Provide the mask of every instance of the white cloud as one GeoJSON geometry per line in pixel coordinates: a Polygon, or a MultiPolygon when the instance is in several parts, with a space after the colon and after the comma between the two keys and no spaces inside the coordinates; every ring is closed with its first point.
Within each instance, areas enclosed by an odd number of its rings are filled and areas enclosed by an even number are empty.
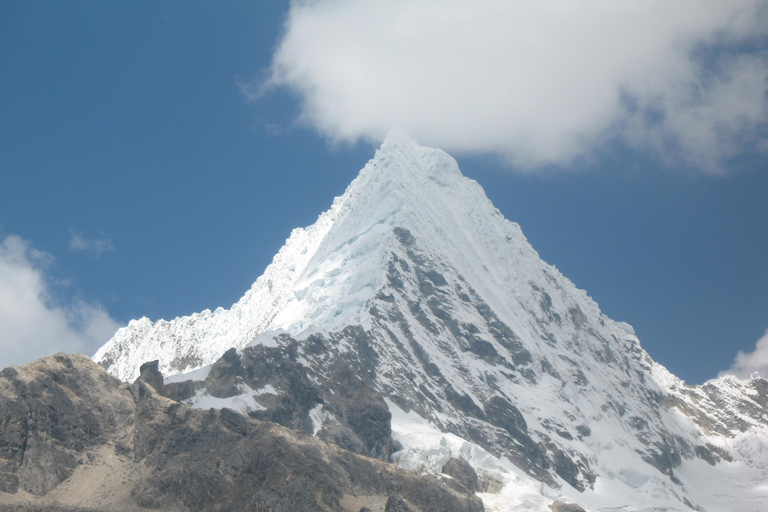
{"type": "Polygon", "coordinates": [[[95,257],[101,256],[102,253],[115,250],[110,240],[105,238],[97,239],[90,239],[85,237],[80,233],[74,229],[70,229],[70,251],[82,251],[91,253],[95,257]]]}
{"type": "Polygon", "coordinates": [[[65,304],[56,301],[53,296],[53,286],[49,271],[52,256],[31,247],[28,242],[17,236],[8,236],[0,241],[0,368],[10,365],[25,364],[35,359],[58,352],[78,352],[90,354],[109,339],[120,326],[108,314],[101,305],[75,300],[65,304]]]}
{"type": "Polygon", "coordinates": [[[534,168],[550,164],[565,165],[589,156],[609,140],[619,140],[667,159],[681,159],[711,173],[718,173],[725,158],[766,145],[768,54],[748,49],[764,45],[768,33],[767,0],[616,0],[511,2],[507,0],[294,0],[266,82],[251,86],[252,98],[284,86],[297,93],[302,101],[302,120],[333,141],[381,140],[392,127],[402,127],[422,143],[457,152],[488,152],[502,155],[518,168],[534,168]]]}
{"type": "Polygon", "coordinates": [[[728,374],[735,375],[741,378],[748,378],[752,373],[756,372],[764,378],[768,378],[768,329],[765,333],[756,343],[755,350],[748,353],[741,351],[738,352],[733,364],[729,370],[720,373],[720,376],[728,374]]]}

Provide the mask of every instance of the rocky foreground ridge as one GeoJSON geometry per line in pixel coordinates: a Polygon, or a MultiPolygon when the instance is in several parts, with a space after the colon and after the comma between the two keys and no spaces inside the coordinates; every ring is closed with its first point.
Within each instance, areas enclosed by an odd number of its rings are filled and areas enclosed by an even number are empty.
{"type": "MultiPolygon", "coordinates": [[[[155,365],[145,367],[144,377],[129,385],[113,377],[85,356],[57,354],[22,367],[9,367],[0,372],[0,509],[12,511],[137,511],[151,509],[169,511],[291,511],[483,512],[483,504],[468,487],[477,486],[477,477],[468,465],[456,458],[445,469],[454,476],[423,478],[390,464],[362,456],[272,423],[249,418],[227,408],[196,410],[161,395],[154,386],[166,391],[155,365]]],[[[181,388],[168,385],[168,392],[177,392],[181,388]]]]}

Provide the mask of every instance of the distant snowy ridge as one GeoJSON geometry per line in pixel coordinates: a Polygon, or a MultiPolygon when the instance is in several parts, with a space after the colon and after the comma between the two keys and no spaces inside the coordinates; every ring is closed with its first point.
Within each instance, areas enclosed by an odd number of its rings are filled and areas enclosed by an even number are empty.
{"type": "MultiPolygon", "coordinates": [[[[758,378],[742,380],[727,376],[691,388],[649,357],[631,327],[604,316],[596,303],[552,266],[542,261],[516,224],[505,219],[477,183],[463,176],[454,160],[442,151],[418,146],[402,133],[394,133],[316,225],[294,231],[265,273],[233,308],[153,323],[146,319],[132,322],[99,351],[94,359],[123,380],[134,379],[141,363],[156,359],[167,376],[190,371],[215,362],[219,370],[198,372],[196,390],[187,402],[200,407],[234,406],[266,420],[279,402],[253,392],[267,387],[283,397],[291,396],[293,384],[269,370],[280,363],[305,379],[303,395],[315,397],[291,413],[290,424],[334,442],[353,437],[354,421],[342,418],[353,401],[338,381],[345,367],[391,411],[391,433],[400,448],[391,458],[405,467],[438,472],[449,457],[461,456],[506,485],[500,494],[484,497],[494,510],[528,509],[545,511],[554,498],[566,497],[590,510],[729,510],[764,512],[768,496],[768,382],[758,378]],[[218,360],[232,346],[239,351],[218,360]]],[[[377,444],[377,456],[390,453],[377,444]]]]}

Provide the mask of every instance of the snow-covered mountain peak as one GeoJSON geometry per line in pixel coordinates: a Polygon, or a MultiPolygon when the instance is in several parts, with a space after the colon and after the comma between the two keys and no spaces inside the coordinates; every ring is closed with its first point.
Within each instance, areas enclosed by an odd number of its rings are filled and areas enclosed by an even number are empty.
{"type": "Polygon", "coordinates": [[[365,323],[363,305],[382,284],[386,273],[385,260],[392,244],[396,244],[395,227],[406,229],[424,239],[443,240],[443,247],[435,247],[433,252],[442,252],[448,245],[458,249],[475,241],[457,239],[475,230],[466,222],[489,211],[501,218],[485,196],[481,187],[462,175],[455,160],[443,151],[419,146],[403,131],[396,130],[390,133],[380,148],[342,195],[309,228],[296,228],[263,274],[231,309],[208,310],[169,321],[144,319],[133,321],[97,352],[94,358],[120,378],[132,381],[138,374],[138,367],[147,360],[160,359],[160,369],[168,375],[191,370],[214,361],[230,347],[244,346],[257,335],[267,330],[282,328],[296,333],[312,325],[329,329],[351,322],[365,323]]]}
{"type": "MultiPolygon", "coordinates": [[[[596,303],[552,266],[541,260],[516,224],[504,218],[477,183],[463,176],[455,160],[441,150],[421,147],[402,132],[393,132],[346,190],[311,227],[295,229],[266,270],[232,308],[199,313],[170,321],[141,319],[120,330],[93,358],[123,380],[134,380],[142,363],[158,359],[161,372],[170,376],[204,367],[187,381],[187,401],[202,407],[237,407],[251,415],[280,422],[365,454],[388,458],[393,447],[402,447],[391,458],[407,468],[437,470],[451,457],[462,456],[482,470],[502,472],[497,477],[532,479],[596,509],[628,511],[695,508],[698,502],[714,504],[709,510],[720,510],[742,492],[735,487],[706,489],[723,465],[747,460],[746,471],[734,466],[745,482],[762,481],[768,470],[761,462],[768,451],[768,381],[722,378],[697,387],[687,386],[642,350],[632,327],[604,316],[596,303]]],[[[745,510],[768,494],[759,489],[746,499],[745,510]]]]}
{"type": "MultiPolygon", "coordinates": [[[[312,325],[331,330],[345,325],[358,324],[367,325],[365,304],[386,283],[387,261],[398,244],[397,229],[405,230],[424,239],[440,240],[446,237],[446,233],[459,227],[457,220],[446,214],[457,201],[456,194],[469,209],[490,207],[490,203],[476,183],[463,177],[454,159],[442,151],[421,147],[401,131],[390,135],[342,196],[335,200],[332,209],[321,217],[332,216],[333,220],[295,282],[293,291],[268,328],[280,328],[290,332],[299,332],[312,325]]],[[[434,252],[443,252],[443,247],[435,247],[434,252]]],[[[456,250],[465,244],[454,244],[456,250]]]]}
{"type": "Polygon", "coordinates": [[[371,326],[369,302],[391,282],[393,260],[406,261],[418,249],[419,257],[447,270],[499,314],[521,317],[521,311],[535,309],[543,297],[566,311],[579,311],[580,322],[602,317],[598,307],[587,295],[541,259],[527,241],[519,226],[503,217],[475,181],[463,176],[455,160],[442,150],[422,147],[401,131],[393,131],[341,196],[309,228],[296,228],[265,271],[239,301],[229,309],[208,310],[169,321],[144,319],[133,321],[97,352],[93,358],[123,380],[133,380],[141,363],[159,358],[161,370],[168,376],[210,364],[231,347],[244,347],[260,334],[277,328],[295,334],[311,327],[330,331],[349,325],[371,326]]]}

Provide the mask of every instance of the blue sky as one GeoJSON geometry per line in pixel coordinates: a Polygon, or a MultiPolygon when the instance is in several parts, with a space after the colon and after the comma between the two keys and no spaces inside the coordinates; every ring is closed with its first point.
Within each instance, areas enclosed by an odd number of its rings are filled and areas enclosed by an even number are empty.
{"type": "MultiPolygon", "coordinates": [[[[551,98],[529,99],[539,116],[525,118],[528,102],[490,105],[472,99],[493,96],[495,88],[473,90],[486,71],[472,68],[473,79],[463,84],[450,73],[462,73],[462,51],[456,50],[456,69],[445,75],[443,64],[426,75],[409,76],[413,97],[388,77],[403,76],[402,57],[382,51],[390,46],[374,37],[355,46],[357,32],[343,27],[364,25],[373,14],[386,27],[380,12],[358,12],[337,1],[320,13],[295,3],[290,25],[285,25],[289,2],[228,2],[226,10],[206,2],[5,2],[0,8],[0,245],[0,279],[7,272],[0,304],[0,333],[7,365],[59,349],[95,351],[111,328],[142,316],[167,319],[234,303],[261,273],[294,228],[311,224],[344,189],[372,154],[382,133],[392,121],[404,125],[422,143],[443,147],[456,157],[465,175],[477,180],[508,219],[518,222],[539,254],[592,296],[610,317],[632,324],[649,354],[688,382],[699,383],[730,367],[738,351],[751,352],[768,327],[768,172],[765,156],[765,88],[759,88],[766,57],[765,34],[739,32],[713,44],[706,30],[723,30],[705,18],[696,27],[671,27],[669,40],[683,32],[701,50],[692,61],[721,74],[703,74],[698,111],[687,110],[681,87],[637,85],[628,68],[604,66],[566,84],[536,67],[513,69],[515,77],[539,71],[553,85],[556,99],[583,88],[585,95],[571,116],[560,115],[570,104],[547,111],[551,98]],[[378,68],[353,67],[365,76],[345,76],[338,62],[355,62],[352,55],[327,60],[325,43],[338,36],[341,48],[356,48],[378,68]],[[14,309],[26,300],[43,310],[28,323],[69,330],[71,339],[38,344],[40,336],[14,309]],[[490,112],[471,133],[444,129],[472,116],[451,102],[466,90],[474,112],[490,112]],[[594,87],[610,86],[629,83],[620,92],[631,99],[618,107],[591,100],[594,87]],[[420,101],[445,76],[458,87],[444,103],[420,101]],[[366,110],[373,101],[357,92],[375,90],[368,77],[385,82],[377,94],[387,111],[366,110]],[[726,95],[732,83],[721,76],[742,78],[736,95],[726,95]],[[34,297],[14,298],[12,290],[32,290],[34,297]],[[403,98],[408,115],[393,119],[403,98]],[[727,115],[742,108],[738,123],[727,115]],[[441,119],[443,109],[459,117],[441,119]],[[358,90],[345,88],[360,79],[358,90]]],[[[442,25],[449,22],[404,37],[415,49],[440,40],[442,25]]],[[[659,50],[649,69],[687,57],[659,50]]],[[[663,80],[647,77],[647,83],[682,83],[684,77],[663,80]]],[[[552,39],[545,49],[579,46],[552,39]]],[[[518,98],[528,89],[523,81],[512,83],[518,98]]],[[[493,76],[487,82],[506,81],[507,75],[493,76]]]]}

